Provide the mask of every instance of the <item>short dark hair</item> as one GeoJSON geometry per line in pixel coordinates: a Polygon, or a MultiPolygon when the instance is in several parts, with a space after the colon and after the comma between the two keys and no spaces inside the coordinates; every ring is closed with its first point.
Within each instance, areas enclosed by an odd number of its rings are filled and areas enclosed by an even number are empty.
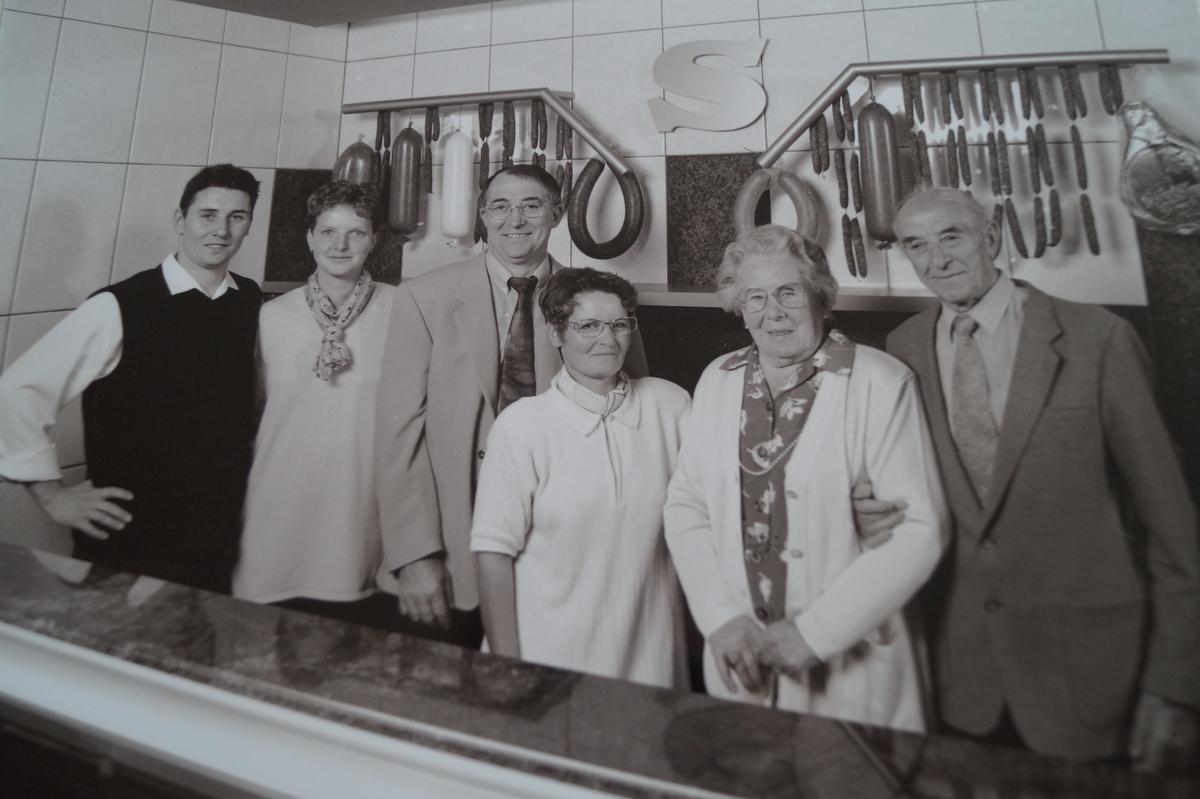
{"type": "Polygon", "coordinates": [[[516,164],[499,170],[489,177],[478,196],[478,208],[482,210],[486,202],[487,193],[492,183],[503,174],[518,178],[533,180],[539,183],[550,198],[551,203],[557,207],[561,202],[561,187],[557,180],[543,168],[530,164],[516,164]]]}
{"type": "Polygon", "coordinates": [[[354,209],[357,215],[371,222],[373,230],[378,225],[379,206],[377,194],[373,186],[356,184],[337,180],[332,180],[323,184],[309,195],[306,205],[308,230],[314,230],[318,218],[322,212],[338,206],[348,206],[354,209]]]}
{"type": "Polygon", "coordinates": [[[635,316],[637,305],[637,291],[629,282],[615,274],[587,267],[561,268],[547,280],[539,298],[539,305],[547,322],[561,333],[567,320],[576,307],[578,295],[590,292],[608,293],[617,296],[628,316],[635,316]]]}
{"type": "Polygon", "coordinates": [[[189,179],[182,193],[178,209],[186,215],[197,194],[205,189],[215,187],[243,191],[249,196],[252,211],[259,196],[259,181],[248,171],[228,163],[205,166],[189,179]]]}

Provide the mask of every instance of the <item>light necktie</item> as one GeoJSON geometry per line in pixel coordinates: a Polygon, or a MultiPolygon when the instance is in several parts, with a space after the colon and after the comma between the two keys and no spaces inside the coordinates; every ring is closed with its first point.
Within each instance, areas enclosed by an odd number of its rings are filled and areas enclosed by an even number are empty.
{"type": "Polygon", "coordinates": [[[954,346],[950,419],[952,433],[957,449],[981,504],[985,499],[997,447],[998,431],[990,410],[987,378],[980,348],[973,336],[979,325],[969,314],[959,313],[951,324],[954,346]]]}
{"type": "Polygon", "coordinates": [[[522,397],[534,396],[536,389],[533,338],[533,299],[538,279],[534,277],[519,278],[511,276],[507,285],[517,293],[517,300],[510,325],[501,365],[501,381],[498,408],[498,412],[522,397]]]}

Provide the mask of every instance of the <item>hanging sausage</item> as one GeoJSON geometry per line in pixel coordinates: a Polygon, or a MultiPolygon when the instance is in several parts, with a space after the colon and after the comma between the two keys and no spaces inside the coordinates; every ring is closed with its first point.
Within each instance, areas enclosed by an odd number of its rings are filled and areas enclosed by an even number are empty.
{"type": "Polygon", "coordinates": [[[420,220],[421,172],[424,143],[419,133],[409,127],[398,133],[391,149],[391,170],[389,191],[388,218],[389,228],[394,232],[408,237],[418,229],[420,220]]]}
{"type": "Polygon", "coordinates": [[[372,184],[378,186],[380,176],[379,171],[380,167],[378,154],[364,140],[364,135],[360,134],[357,142],[351,144],[339,155],[332,169],[332,179],[360,185],[372,184]]]}
{"type": "Polygon", "coordinates": [[[760,169],[750,175],[744,183],[734,204],[734,225],[738,235],[755,228],[754,211],[763,192],[774,186],[783,191],[791,201],[795,209],[797,221],[795,231],[809,240],[816,240],[820,230],[820,210],[816,196],[808,185],[797,176],[789,172],[775,169],[760,169]]]}
{"type": "Polygon", "coordinates": [[[443,236],[452,239],[463,239],[472,234],[474,227],[476,192],[476,176],[474,168],[474,150],[471,139],[459,130],[442,139],[443,168],[441,192],[441,224],[443,236]]]}
{"type": "Polygon", "coordinates": [[[895,119],[885,107],[873,101],[859,112],[857,121],[858,137],[861,149],[861,173],[867,233],[884,248],[895,240],[892,226],[901,196],[900,160],[895,119]]]}

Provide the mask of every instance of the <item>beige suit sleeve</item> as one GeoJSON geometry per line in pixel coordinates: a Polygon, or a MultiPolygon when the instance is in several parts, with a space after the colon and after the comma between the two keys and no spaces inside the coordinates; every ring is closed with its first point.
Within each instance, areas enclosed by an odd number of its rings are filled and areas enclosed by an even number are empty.
{"type": "Polygon", "coordinates": [[[397,288],[385,345],[377,405],[376,481],[383,543],[385,569],[392,571],[444,549],[436,487],[427,444],[425,427],[428,381],[433,342],[421,310],[409,289],[402,285],[397,288]]]}
{"type": "Polygon", "coordinates": [[[1121,320],[1108,338],[1101,374],[1100,400],[1107,445],[1129,489],[1139,518],[1145,529],[1152,623],[1142,687],[1144,691],[1200,709],[1200,587],[1200,556],[1198,552],[1197,517],[1176,453],[1154,398],[1147,355],[1132,326],[1121,320]]]}

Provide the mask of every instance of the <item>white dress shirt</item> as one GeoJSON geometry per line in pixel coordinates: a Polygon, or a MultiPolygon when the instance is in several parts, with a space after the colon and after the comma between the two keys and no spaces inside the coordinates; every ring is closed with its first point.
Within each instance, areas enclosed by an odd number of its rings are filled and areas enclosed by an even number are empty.
{"type": "MultiPolygon", "coordinates": [[[[505,348],[512,317],[517,299],[517,292],[508,286],[508,280],[515,276],[487,251],[483,257],[490,280],[500,345],[500,353],[502,359],[505,348]]],[[[538,278],[537,291],[541,290],[550,275],[550,264],[548,254],[529,276],[538,278]]]]}
{"type": "MultiPolygon", "coordinates": [[[[1000,273],[998,279],[983,297],[966,312],[979,324],[974,336],[980,350],[988,383],[989,407],[997,428],[1001,427],[1014,368],[1024,314],[1023,310],[1027,294],[1026,288],[1016,285],[1005,273],[1000,273]]],[[[937,324],[936,352],[943,394],[947,408],[952,407],[952,382],[955,350],[952,327],[954,319],[959,312],[951,306],[943,304],[937,324]]]]}
{"type": "MultiPolygon", "coordinates": [[[[93,382],[111,374],[120,362],[123,340],[123,328],[119,304],[114,294],[104,291],[89,298],[47,333],[0,375],[0,479],[17,482],[60,480],[62,475],[51,433],[60,409],[75,399],[93,382]]],[[[195,289],[215,300],[238,285],[228,273],[210,296],[171,254],[160,267],[171,296],[195,289]]]]}

